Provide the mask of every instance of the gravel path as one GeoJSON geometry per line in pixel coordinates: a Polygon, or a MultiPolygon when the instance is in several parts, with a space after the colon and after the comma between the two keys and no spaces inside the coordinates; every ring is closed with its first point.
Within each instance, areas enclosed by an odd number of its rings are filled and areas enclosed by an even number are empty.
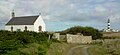
{"type": "Polygon", "coordinates": [[[88,46],[83,48],[82,49],[82,55],[88,55],[87,50],[88,46]]]}
{"type": "MultiPolygon", "coordinates": [[[[84,46],[74,46],[76,47],[72,47],[67,53],[67,55],[73,55],[73,51],[78,48],[81,47],[82,47],[84,46]]],[[[83,47],[85,48],[82,48],[82,54],[84,55],[88,55],[87,50],[88,47],[83,47]]]]}

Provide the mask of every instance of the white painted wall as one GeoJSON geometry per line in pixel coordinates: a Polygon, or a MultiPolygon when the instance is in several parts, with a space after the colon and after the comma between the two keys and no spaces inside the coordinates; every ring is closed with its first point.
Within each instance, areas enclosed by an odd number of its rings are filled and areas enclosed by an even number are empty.
{"type": "Polygon", "coordinates": [[[34,30],[35,32],[39,32],[39,26],[42,26],[42,31],[45,31],[46,30],[45,25],[45,23],[42,18],[40,14],[38,18],[35,22],[34,25],[34,30]]]}
{"type": "Polygon", "coordinates": [[[17,29],[21,29],[21,31],[24,31],[25,30],[25,26],[27,26],[27,30],[32,31],[34,31],[34,25],[6,25],[5,28],[5,30],[11,31],[11,27],[13,27],[13,31],[17,31],[17,29]]]}
{"type": "Polygon", "coordinates": [[[17,31],[17,29],[21,29],[21,31],[24,31],[25,30],[25,26],[27,26],[27,30],[32,31],[39,32],[39,26],[42,26],[42,31],[45,31],[46,27],[45,29],[45,24],[41,16],[41,14],[34,23],[34,25],[7,25],[5,26],[5,30],[11,31],[11,27],[13,27],[13,31],[17,31]]]}

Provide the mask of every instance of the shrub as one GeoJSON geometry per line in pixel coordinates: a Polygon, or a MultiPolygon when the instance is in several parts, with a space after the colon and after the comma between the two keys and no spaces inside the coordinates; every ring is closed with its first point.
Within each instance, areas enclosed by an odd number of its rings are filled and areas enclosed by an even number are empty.
{"type": "MultiPolygon", "coordinates": [[[[27,31],[23,32],[13,32],[1,30],[0,33],[0,55],[4,54],[8,55],[6,54],[13,54],[11,55],[18,54],[16,55],[20,54],[24,54],[21,52],[19,52],[19,49],[24,48],[22,49],[26,48],[24,49],[32,49],[32,47],[29,48],[28,45],[28,44],[32,43],[36,43],[40,45],[43,45],[44,43],[44,46],[48,46],[46,47],[42,47],[44,48],[48,49],[46,48],[50,45],[49,44],[47,40],[48,39],[47,35],[48,37],[47,33],[39,33],[27,31]]],[[[39,51],[43,51],[45,52],[40,53],[42,54],[47,51],[43,49],[37,48],[34,49],[38,49],[39,51]]]]}

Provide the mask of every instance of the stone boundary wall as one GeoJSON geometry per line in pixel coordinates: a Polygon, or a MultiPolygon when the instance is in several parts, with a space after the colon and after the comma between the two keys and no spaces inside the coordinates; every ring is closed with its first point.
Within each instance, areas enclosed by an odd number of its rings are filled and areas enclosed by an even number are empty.
{"type": "Polygon", "coordinates": [[[66,40],[66,35],[60,35],[59,37],[61,38],[58,40],[62,41],[66,41],[67,39],[66,40]]]}
{"type": "Polygon", "coordinates": [[[116,37],[114,36],[119,37],[120,37],[120,32],[105,32],[107,33],[103,33],[103,37],[114,37],[112,36],[116,37]]]}
{"type": "Polygon", "coordinates": [[[60,40],[60,33],[54,33],[52,37],[54,39],[60,40]]]}
{"type": "Polygon", "coordinates": [[[77,35],[73,35],[67,34],[67,42],[70,43],[79,43],[83,40],[79,40],[82,38],[77,35]]]}
{"type": "Polygon", "coordinates": [[[92,36],[84,36],[80,34],[75,35],[69,34],[64,35],[60,35],[60,33],[54,33],[53,36],[53,38],[58,40],[61,41],[67,41],[67,43],[72,43],[85,44],[93,42],[92,41],[92,36]]]}
{"type": "Polygon", "coordinates": [[[67,34],[67,41],[68,43],[72,43],[85,44],[93,42],[92,41],[92,36],[87,36],[75,35],[67,34]]]}

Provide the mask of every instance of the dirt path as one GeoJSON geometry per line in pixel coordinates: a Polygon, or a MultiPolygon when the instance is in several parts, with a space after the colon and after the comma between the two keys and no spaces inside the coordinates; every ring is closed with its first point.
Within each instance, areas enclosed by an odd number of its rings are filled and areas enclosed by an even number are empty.
{"type": "Polygon", "coordinates": [[[87,50],[88,47],[89,49],[88,45],[87,47],[82,48],[82,55],[88,55],[87,50]]]}
{"type": "Polygon", "coordinates": [[[83,47],[85,48],[82,48],[82,55],[88,55],[87,50],[88,46],[84,46],[86,45],[82,46],[84,45],[80,46],[76,46],[71,48],[67,53],[67,55],[73,55],[73,51],[78,48],[83,47]]]}

